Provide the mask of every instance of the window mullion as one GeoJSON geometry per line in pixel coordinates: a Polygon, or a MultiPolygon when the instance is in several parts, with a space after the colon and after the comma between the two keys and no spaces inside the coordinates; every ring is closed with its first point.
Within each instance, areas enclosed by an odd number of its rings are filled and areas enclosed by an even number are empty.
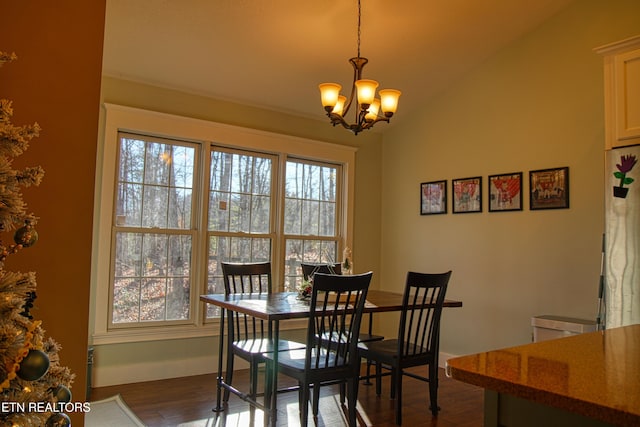
{"type": "Polygon", "coordinates": [[[271,204],[274,214],[272,219],[271,228],[275,234],[273,241],[274,249],[273,253],[277,260],[271,263],[275,267],[274,271],[273,282],[276,285],[277,291],[283,291],[285,270],[285,251],[286,249],[284,233],[284,221],[285,211],[284,207],[285,201],[286,165],[287,160],[286,155],[279,155],[277,161],[277,166],[272,174],[273,182],[277,184],[274,187],[274,196],[271,204]]]}
{"type": "Polygon", "coordinates": [[[194,199],[192,209],[191,223],[192,239],[191,278],[192,282],[190,288],[191,307],[193,315],[193,323],[200,326],[204,324],[204,304],[199,301],[199,295],[204,294],[206,289],[206,281],[203,279],[207,276],[203,271],[206,267],[206,233],[208,216],[207,209],[209,181],[208,177],[209,153],[210,144],[206,143],[201,143],[196,153],[196,160],[194,163],[194,181],[192,197],[194,199]]]}

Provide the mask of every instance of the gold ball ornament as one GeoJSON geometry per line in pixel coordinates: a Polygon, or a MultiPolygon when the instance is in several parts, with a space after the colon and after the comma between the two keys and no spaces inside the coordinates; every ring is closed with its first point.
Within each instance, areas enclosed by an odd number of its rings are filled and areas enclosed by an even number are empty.
{"type": "Polygon", "coordinates": [[[71,427],[71,421],[67,414],[63,413],[54,413],[47,419],[46,423],[46,427],[71,427]]]}
{"type": "Polygon", "coordinates": [[[59,385],[54,389],[52,394],[57,402],[60,402],[65,403],[70,402],[72,398],[72,394],[68,387],[64,385],[59,385]]]}
{"type": "Polygon", "coordinates": [[[31,349],[20,364],[20,369],[15,373],[22,379],[28,381],[36,381],[46,374],[49,368],[50,362],[48,355],[41,350],[31,349]]]}
{"type": "Polygon", "coordinates": [[[38,238],[38,233],[33,227],[29,225],[24,226],[17,229],[14,235],[14,241],[15,243],[24,247],[28,247],[32,246],[37,242],[38,238]]]}

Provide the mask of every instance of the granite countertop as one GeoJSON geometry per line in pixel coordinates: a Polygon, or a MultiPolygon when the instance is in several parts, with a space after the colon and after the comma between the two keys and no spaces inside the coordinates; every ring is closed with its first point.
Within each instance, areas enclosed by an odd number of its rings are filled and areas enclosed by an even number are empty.
{"type": "Polygon", "coordinates": [[[640,324],[578,335],[449,359],[446,364],[446,376],[491,390],[566,410],[613,424],[624,425],[640,425],[640,324]]]}

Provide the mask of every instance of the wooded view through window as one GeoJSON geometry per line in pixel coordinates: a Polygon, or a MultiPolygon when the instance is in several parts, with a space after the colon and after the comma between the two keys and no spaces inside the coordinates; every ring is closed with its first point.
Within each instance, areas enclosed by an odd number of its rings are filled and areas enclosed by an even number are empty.
{"type": "MultiPolygon", "coordinates": [[[[339,165],[292,158],[282,161],[278,155],[225,148],[213,145],[120,133],[112,254],[111,325],[127,326],[161,322],[183,322],[192,320],[194,304],[201,293],[224,293],[220,263],[269,261],[280,266],[281,280],[274,280],[275,288],[294,291],[301,280],[300,262],[332,262],[338,258],[341,173],[339,165]]],[[[217,316],[217,312],[210,307],[207,317],[217,316]]]]}
{"type": "Polygon", "coordinates": [[[120,139],[118,179],[115,220],[115,240],[112,320],[113,324],[122,323],[189,319],[190,313],[191,264],[193,243],[192,216],[194,212],[194,175],[196,171],[196,146],[182,145],[157,139],[147,141],[131,135],[122,135],[120,139]]]}

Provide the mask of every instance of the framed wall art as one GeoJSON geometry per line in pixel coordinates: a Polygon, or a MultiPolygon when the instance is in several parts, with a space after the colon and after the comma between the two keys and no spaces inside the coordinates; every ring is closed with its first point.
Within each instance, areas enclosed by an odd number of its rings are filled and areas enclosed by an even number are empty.
{"type": "Polygon", "coordinates": [[[558,209],[569,208],[569,167],[556,168],[530,171],[529,175],[530,187],[530,210],[551,209],[558,209]]]}
{"type": "Polygon", "coordinates": [[[446,180],[442,180],[440,181],[436,181],[421,183],[420,188],[421,192],[420,203],[420,215],[443,214],[447,212],[447,189],[446,180]]]}
{"type": "Polygon", "coordinates": [[[452,213],[463,213],[482,212],[482,177],[473,177],[469,178],[456,179],[452,180],[452,213]]]}
{"type": "Polygon", "coordinates": [[[515,172],[506,174],[490,175],[488,179],[489,204],[487,209],[491,212],[512,211],[522,210],[522,172],[515,172]]]}

